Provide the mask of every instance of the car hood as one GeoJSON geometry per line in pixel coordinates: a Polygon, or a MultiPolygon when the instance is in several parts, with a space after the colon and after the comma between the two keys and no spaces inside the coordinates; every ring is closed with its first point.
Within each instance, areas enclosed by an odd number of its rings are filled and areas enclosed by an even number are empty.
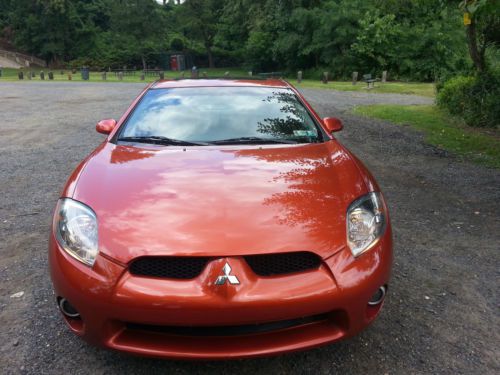
{"type": "Polygon", "coordinates": [[[364,179],[350,154],[336,140],[324,143],[299,145],[196,147],[140,147],[104,143],[86,160],[72,193],[73,198],[90,206],[97,215],[99,227],[99,250],[124,264],[137,256],[149,255],[236,256],[241,255],[296,251],[312,251],[325,258],[344,247],[346,243],[345,215],[349,204],[367,191],[364,179]]]}

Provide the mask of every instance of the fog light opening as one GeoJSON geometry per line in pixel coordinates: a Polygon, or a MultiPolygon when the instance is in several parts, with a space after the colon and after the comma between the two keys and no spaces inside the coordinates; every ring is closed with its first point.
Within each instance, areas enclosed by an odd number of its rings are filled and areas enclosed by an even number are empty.
{"type": "Polygon", "coordinates": [[[373,295],[368,303],[369,306],[376,306],[383,302],[386,293],[387,287],[388,286],[384,285],[380,287],[374,295],[373,295]]]}
{"type": "Polygon", "coordinates": [[[58,297],[58,305],[60,310],[65,316],[73,319],[77,319],[80,318],[80,314],[69,302],[69,301],[64,298],[60,297],[59,299],[58,297]]]}

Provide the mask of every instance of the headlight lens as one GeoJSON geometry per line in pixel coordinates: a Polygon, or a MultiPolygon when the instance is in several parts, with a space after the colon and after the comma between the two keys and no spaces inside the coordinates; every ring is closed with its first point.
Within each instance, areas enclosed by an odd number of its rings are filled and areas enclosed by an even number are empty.
{"type": "Polygon", "coordinates": [[[66,198],[59,200],[55,211],[53,227],[55,231],[55,235],[61,247],[70,255],[88,266],[93,266],[98,253],[98,234],[97,219],[95,213],[88,206],[71,199],[66,198]]]}
{"type": "Polygon", "coordinates": [[[381,193],[376,192],[372,192],[354,201],[350,206],[347,213],[347,241],[353,255],[357,257],[371,248],[383,234],[386,226],[386,217],[385,206],[381,193]]]}

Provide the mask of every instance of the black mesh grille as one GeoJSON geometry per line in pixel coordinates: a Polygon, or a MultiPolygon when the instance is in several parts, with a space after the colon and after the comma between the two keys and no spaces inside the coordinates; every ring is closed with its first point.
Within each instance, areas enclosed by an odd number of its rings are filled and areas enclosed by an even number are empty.
{"type": "MultiPolygon", "coordinates": [[[[144,257],[136,260],[131,264],[129,269],[131,274],[143,276],[178,279],[192,279],[199,276],[207,264],[213,258],[205,257],[144,257]]],[[[269,276],[295,273],[318,268],[321,263],[321,259],[313,253],[307,252],[294,252],[292,253],[270,254],[243,256],[252,270],[259,276],[269,276]]]]}
{"type": "Polygon", "coordinates": [[[178,279],[192,279],[198,276],[202,272],[209,260],[207,257],[144,257],[136,260],[132,263],[129,269],[132,274],[136,275],[178,279]]]}
{"type": "Polygon", "coordinates": [[[270,254],[246,256],[244,258],[255,273],[261,276],[268,276],[293,273],[304,271],[317,268],[320,266],[321,262],[320,258],[313,253],[307,252],[295,252],[293,253],[270,254]]]}

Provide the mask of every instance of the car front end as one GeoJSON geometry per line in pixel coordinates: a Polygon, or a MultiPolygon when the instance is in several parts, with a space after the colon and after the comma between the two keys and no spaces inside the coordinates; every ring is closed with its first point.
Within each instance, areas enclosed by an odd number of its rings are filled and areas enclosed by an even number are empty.
{"type": "Polygon", "coordinates": [[[49,263],[58,305],[71,330],[93,345],[145,356],[187,359],[226,359],[273,355],[315,347],[353,336],[368,326],[381,311],[389,282],[392,260],[392,235],[387,206],[378,186],[364,166],[333,138],[326,142],[287,144],[209,144],[186,147],[179,145],[138,144],[130,137],[121,143],[111,136],[79,166],[68,182],[56,207],[49,244],[49,263]]]}
{"type": "MultiPolygon", "coordinates": [[[[382,308],[385,291],[389,282],[391,241],[389,232],[369,253],[356,260],[347,250],[342,250],[327,259],[310,259],[302,253],[285,253],[280,256],[268,255],[275,268],[285,269],[295,262],[314,268],[298,270],[301,265],[297,265],[294,273],[260,276],[249,265],[244,257],[214,257],[197,277],[186,280],[180,270],[168,270],[168,265],[156,272],[177,272],[180,279],[151,277],[146,272],[154,273],[159,261],[155,258],[156,265],[144,266],[144,273],[134,274],[129,267],[98,254],[93,269],[78,263],[61,248],[53,235],[50,242],[50,260],[52,276],[59,304],[64,297],[71,307],[64,306],[64,318],[72,330],[92,344],[135,354],[159,357],[200,359],[216,359],[237,358],[276,354],[310,348],[340,340],[355,335],[372,322],[382,308]],[[224,273],[224,265],[229,263],[232,275],[238,278],[239,284],[214,285],[217,278],[224,273]]],[[[176,260],[180,269],[198,266],[199,262],[186,258],[176,260]]]]}

